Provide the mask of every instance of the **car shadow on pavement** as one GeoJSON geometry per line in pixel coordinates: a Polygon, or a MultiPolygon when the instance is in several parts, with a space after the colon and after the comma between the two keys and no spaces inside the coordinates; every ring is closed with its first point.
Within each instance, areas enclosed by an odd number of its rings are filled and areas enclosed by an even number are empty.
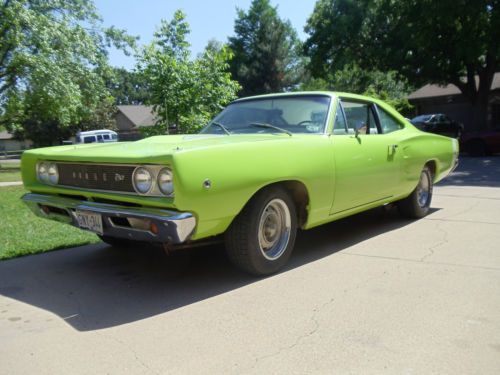
{"type": "MultiPolygon", "coordinates": [[[[113,327],[147,318],[173,310],[261,281],[262,278],[251,277],[235,269],[226,258],[222,245],[211,246],[178,252],[168,257],[159,249],[150,248],[119,249],[100,244],[57,251],[0,262],[0,294],[7,297],[48,311],[58,316],[78,331],[89,331],[113,327]]],[[[355,244],[413,223],[399,217],[397,210],[385,210],[380,208],[306,231],[299,232],[295,250],[289,265],[281,272],[292,272],[296,268],[335,254],[355,244]]]]}
{"type": "Polygon", "coordinates": [[[500,156],[480,157],[474,157],[460,156],[459,160],[459,164],[457,168],[454,172],[439,183],[438,186],[471,186],[494,187],[500,187],[500,156]]]}

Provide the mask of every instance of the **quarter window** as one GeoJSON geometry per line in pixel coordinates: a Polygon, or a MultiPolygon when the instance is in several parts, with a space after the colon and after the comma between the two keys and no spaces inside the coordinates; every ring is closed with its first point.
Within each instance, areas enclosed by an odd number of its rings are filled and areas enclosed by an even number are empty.
{"type": "Polygon", "coordinates": [[[382,129],[382,133],[388,133],[402,129],[402,125],[387,112],[379,106],[377,106],[380,123],[381,129],[382,129]]]}

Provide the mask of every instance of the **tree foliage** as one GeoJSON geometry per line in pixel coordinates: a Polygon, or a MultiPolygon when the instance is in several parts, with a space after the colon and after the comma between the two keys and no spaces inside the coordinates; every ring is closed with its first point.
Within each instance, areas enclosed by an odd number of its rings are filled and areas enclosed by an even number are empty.
{"type": "Polygon", "coordinates": [[[48,144],[71,135],[72,127],[93,123],[102,126],[100,121],[96,121],[96,116],[109,106],[109,93],[105,86],[105,79],[112,73],[107,64],[107,49],[113,44],[120,49],[133,44],[135,39],[126,35],[124,31],[113,28],[103,29],[92,0],[4,0],[0,4],[0,122],[10,130],[21,136],[29,137],[39,144],[48,144]]]}
{"type": "Polygon", "coordinates": [[[397,71],[403,75],[414,85],[429,83],[443,84],[454,83],[476,108],[476,123],[481,126],[485,125],[489,91],[495,71],[500,67],[500,5],[498,0],[442,0],[438,1],[422,0],[318,0],[313,13],[307,21],[306,32],[310,35],[305,44],[305,50],[311,59],[311,66],[314,76],[319,77],[333,70],[341,69],[348,63],[354,63],[365,69],[385,71],[397,71]],[[475,81],[475,76],[479,77],[479,85],[475,81]]]}
{"type": "Polygon", "coordinates": [[[239,89],[238,83],[232,80],[228,68],[228,60],[232,57],[226,46],[219,46],[215,43],[210,43],[202,55],[192,61],[190,58],[189,44],[186,39],[190,29],[182,11],[176,11],[171,22],[163,20],[159,28],[154,35],[154,39],[150,45],[146,46],[139,57],[138,70],[145,79],[150,91],[151,96],[150,100],[159,119],[158,125],[149,132],[164,133],[175,124],[178,132],[188,133],[197,131],[214,115],[225,105],[236,97],[236,93],[239,89]]]}
{"type": "Polygon", "coordinates": [[[407,114],[411,112],[412,107],[406,98],[411,89],[406,79],[395,71],[385,72],[374,70],[369,70],[361,69],[357,64],[347,64],[342,68],[330,73],[326,74],[325,78],[316,78],[310,77],[299,86],[300,90],[311,91],[322,90],[348,92],[366,95],[384,100],[402,113],[407,114]]]}
{"type": "Polygon", "coordinates": [[[245,96],[250,95],[278,92],[291,89],[301,80],[303,72],[303,59],[301,55],[301,44],[297,37],[296,32],[289,21],[280,18],[276,7],[271,6],[269,0],[253,0],[248,11],[239,9],[234,28],[235,36],[229,38],[229,46],[235,57],[230,62],[232,77],[242,85],[241,95],[245,96]]]}
{"type": "Polygon", "coordinates": [[[129,71],[123,68],[113,68],[112,75],[106,79],[106,86],[114,100],[116,105],[140,105],[146,103],[150,98],[149,90],[143,77],[137,72],[133,71],[129,71]]]}

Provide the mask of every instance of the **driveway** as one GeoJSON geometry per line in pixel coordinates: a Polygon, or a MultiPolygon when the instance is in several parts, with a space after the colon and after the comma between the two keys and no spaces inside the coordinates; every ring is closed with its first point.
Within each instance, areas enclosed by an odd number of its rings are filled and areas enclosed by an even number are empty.
{"type": "Polygon", "coordinates": [[[249,277],[231,267],[219,246],[178,253],[170,257],[155,249],[116,249],[101,245],[76,248],[0,262],[0,374],[225,374],[432,374],[500,374],[500,200],[499,157],[486,159],[464,159],[455,174],[435,188],[432,213],[422,221],[401,220],[396,212],[378,209],[298,234],[297,248],[287,269],[278,275],[261,279],[249,277]]]}

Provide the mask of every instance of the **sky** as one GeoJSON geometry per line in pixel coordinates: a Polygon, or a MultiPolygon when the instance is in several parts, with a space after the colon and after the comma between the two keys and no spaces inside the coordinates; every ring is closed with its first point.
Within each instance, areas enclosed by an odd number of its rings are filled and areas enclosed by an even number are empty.
{"type": "MultiPolygon", "coordinates": [[[[162,19],[171,20],[175,11],[179,9],[183,10],[191,27],[191,32],[188,39],[191,45],[191,51],[194,57],[202,51],[210,39],[215,39],[222,42],[226,42],[228,37],[234,34],[234,21],[236,17],[236,8],[247,10],[252,0],[133,0],[95,0],[96,7],[102,18],[105,26],[114,26],[118,28],[127,30],[129,34],[140,37],[139,44],[146,44],[150,42],[154,32],[162,19]]],[[[271,0],[271,4],[278,7],[279,16],[283,19],[289,19],[296,30],[300,39],[304,40],[306,36],[303,30],[307,19],[312,13],[316,0],[271,0]]],[[[121,51],[111,50],[109,56],[111,65],[123,67],[132,70],[135,64],[135,58],[125,56],[121,51]]]]}

